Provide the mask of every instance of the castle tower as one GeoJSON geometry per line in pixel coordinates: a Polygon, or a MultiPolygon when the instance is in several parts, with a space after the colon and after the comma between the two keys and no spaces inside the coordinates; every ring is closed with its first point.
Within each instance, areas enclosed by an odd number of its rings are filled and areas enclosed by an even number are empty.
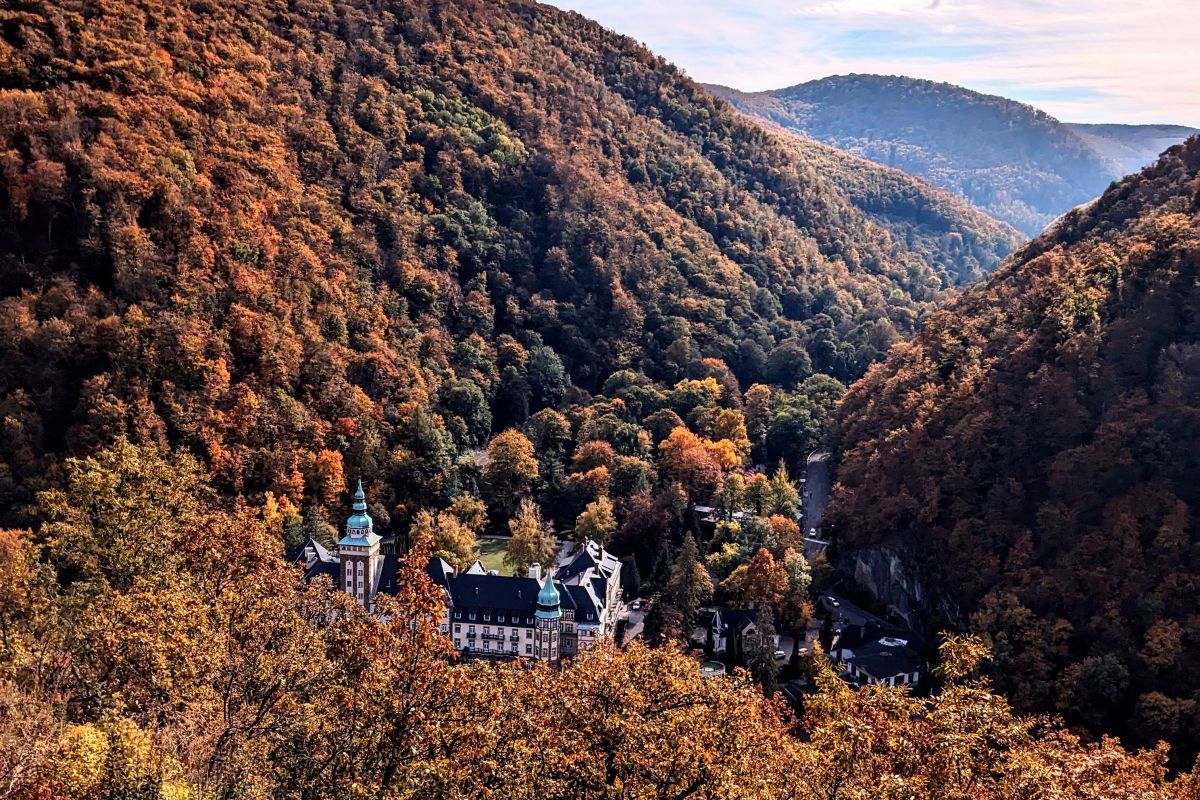
{"type": "Polygon", "coordinates": [[[534,638],[535,658],[556,663],[559,659],[559,643],[562,612],[560,606],[560,595],[554,584],[552,575],[548,575],[538,595],[535,613],[535,625],[534,638]]]}
{"type": "Polygon", "coordinates": [[[372,517],[368,514],[363,488],[360,480],[353,498],[352,513],[347,520],[343,538],[338,543],[341,584],[344,590],[356,598],[359,603],[369,609],[372,605],[382,562],[380,547],[381,537],[374,533],[372,517]]]}

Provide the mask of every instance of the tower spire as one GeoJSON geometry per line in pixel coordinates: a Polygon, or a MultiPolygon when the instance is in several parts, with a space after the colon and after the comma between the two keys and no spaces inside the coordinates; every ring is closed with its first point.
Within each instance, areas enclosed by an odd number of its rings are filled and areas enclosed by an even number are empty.
{"type": "Polygon", "coordinates": [[[347,520],[346,527],[347,536],[359,538],[364,537],[370,537],[373,533],[373,520],[369,514],[361,479],[358,479],[356,490],[353,495],[353,501],[351,505],[351,514],[347,520]]]}
{"type": "Polygon", "coordinates": [[[537,607],[535,611],[535,616],[540,619],[557,619],[562,616],[559,593],[553,582],[553,574],[547,576],[544,584],[539,592],[537,599],[537,607]]]}

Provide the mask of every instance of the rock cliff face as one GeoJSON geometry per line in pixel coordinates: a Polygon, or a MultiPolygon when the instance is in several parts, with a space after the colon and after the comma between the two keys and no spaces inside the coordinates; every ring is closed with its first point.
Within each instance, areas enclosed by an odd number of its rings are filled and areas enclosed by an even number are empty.
{"type": "Polygon", "coordinates": [[[842,569],[852,577],[858,588],[870,595],[888,616],[902,621],[915,632],[928,637],[944,629],[965,629],[966,620],[960,609],[945,596],[929,587],[910,560],[899,549],[883,546],[859,550],[846,555],[842,561],[842,569]]]}

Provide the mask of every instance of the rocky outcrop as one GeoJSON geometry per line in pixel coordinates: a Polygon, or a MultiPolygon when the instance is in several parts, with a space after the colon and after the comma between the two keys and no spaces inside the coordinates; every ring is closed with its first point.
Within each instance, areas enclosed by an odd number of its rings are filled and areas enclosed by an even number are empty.
{"type": "Polygon", "coordinates": [[[966,621],[960,609],[948,598],[927,586],[911,563],[900,550],[886,547],[874,547],[848,554],[842,566],[860,589],[870,595],[889,617],[901,620],[913,631],[933,633],[936,628],[965,629],[966,621]]]}

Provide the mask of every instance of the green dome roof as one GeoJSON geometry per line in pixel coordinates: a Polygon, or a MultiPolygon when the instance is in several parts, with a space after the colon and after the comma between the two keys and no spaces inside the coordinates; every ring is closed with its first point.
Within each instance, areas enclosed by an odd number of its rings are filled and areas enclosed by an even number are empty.
{"type": "Polygon", "coordinates": [[[349,529],[369,529],[373,528],[373,520],[367,512],[367,505],[365,501],[365,495],[360,479],[353,497],[352,510],[352,515],[348,518],[346,526],[349,529]]]}
{"type": "Polygon", "coordinates": [[[363,539],[367,540],[368,544],[372,544],[380,539],[374,534],[372,517],[367,513],[367,506],[361,480],[359,480],[357,488],[353,496],[352,511],[346,522],[346,534],[338,544],[362,546],[363,539]]]}
{"type": "Polygon", "coordinates": [[[556,619],[561,617],[561,611],[559,607],[560,595],[554,584],[552,576],[547,576],[545,583],[539,592],[537,599],[537,608],[535,612],[536,617],[542,619],[556,619]]]}

